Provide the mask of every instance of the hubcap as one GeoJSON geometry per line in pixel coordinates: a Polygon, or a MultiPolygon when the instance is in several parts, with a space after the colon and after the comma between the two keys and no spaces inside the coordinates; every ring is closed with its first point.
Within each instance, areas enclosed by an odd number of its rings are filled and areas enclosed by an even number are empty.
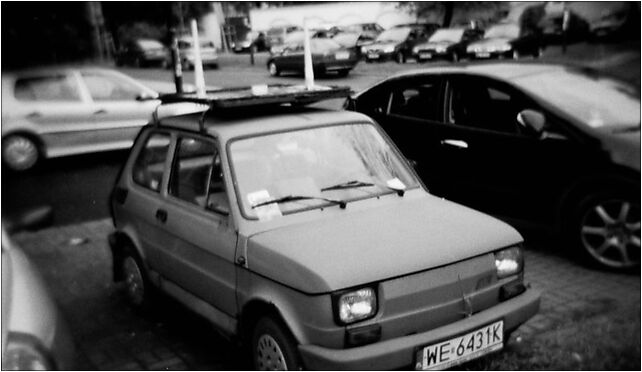
{"type": "Polygon", "coordinates": [[[273,63],[272,62],[269,66],[269,71],[271,75],[275,76],[277,73],[277,69],[275,64],[273,63]]]}
{"type": "Polygon", "coordinates": [[[127,296],[132,303],[136,305],[139,305],[143,303],[145,289],[142,274],[137,263],[133,257],[129,256],[124,261],[123,266],[125,278],[127,296]]]}
{"type": "Polygon", "coordinates": [[[9,166],[13,169],[20,170],[24,170],[33,166],[37,160],[38,154],[38,150],[33,142],[26,138],[20,136],[8,138],[3,144],[3,157],[8,166],[9,166]]]}
{"type": "Polygon", "coordinates": [[[274,338],[266,334],[264,334],[259,337],[257,348],[257,362],[259,370],[288,370],[286,363],[285,358],[278,344],[274,338]]]}
{"type": "Polygon", "coordinates": [[[609,200],[596,205],[583,216],[581,227],[581,237],[583,245],[590,255],[599,262],[609,267],[616,268],[625,268],[637,265],[640,261],[640,206],[625,200],[609,200]]]}
{"type": "Polygon", "coordinates": [[[519,59],[519,52],[517,51],[513,51],[512,57],[516,60],[519,59]]]}

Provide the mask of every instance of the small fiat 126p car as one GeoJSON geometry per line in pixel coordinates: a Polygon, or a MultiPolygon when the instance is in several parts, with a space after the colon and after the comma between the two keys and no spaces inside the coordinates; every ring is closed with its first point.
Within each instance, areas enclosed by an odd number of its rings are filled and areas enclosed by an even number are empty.
{"type": "Polygon", "coordinates": [[[151,291],[159,289],[211,321],[225,336],[248,347],[255,369],[443,369],[504,348],[511,332],[535,314],[539,307],[540,293],[524,284],[522,236],[509,225],[479,212],[429,194],[408,163],[376,123],[360,113],[304,107],[307,102],[347,95],[350,89],[335,87],[300,89],[295,86],[262,86],[208,92],[206,96],[180,95],[162,97],[165,103],[188,101],[210,106],[200,112],[156,119],[141,130],[113,190],[111,202],[115,231],[110,235],[115,281],[123,281],[126,295],[133,305],[149,306],[151,291]]]}

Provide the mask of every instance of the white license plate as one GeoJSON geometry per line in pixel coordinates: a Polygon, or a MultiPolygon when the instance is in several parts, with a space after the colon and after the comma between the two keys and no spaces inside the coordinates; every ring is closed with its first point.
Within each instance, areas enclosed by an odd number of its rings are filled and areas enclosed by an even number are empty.
{"type": "Polygon", "coordinates": [[[335,59],[338,60],[344,60],[349,59],[350,55],[349,52],[339,52],[335,53],[335,59]]]}
{"type": "Polygon", "coordinates": [[[432,58],[432,54],[430,53],[421,53],[420,52],[419,57],[423,59],[428,59],[432,58]]]}
{"type": "Polygon", "coordinates": [[[415,366],[417,370],[442,370],[462,363],[503,348],[503,321],[497,321],[497,322],[455,338],[435,344],[427,346],[417,352],[415,366]]]}
{"type": "Polygon", "coordinates": [[[481,58],[486,58],[490,57],[490,53],[486,52],[477,52],[476,55],[476,57],[481,58]]]}
{"type": "Polygon", "coordinates": [[[368,58],[373,59],[378,59],[379,57],[379,55],[375,53],[370,54],[369,52],[368,57],[368,58]]]}

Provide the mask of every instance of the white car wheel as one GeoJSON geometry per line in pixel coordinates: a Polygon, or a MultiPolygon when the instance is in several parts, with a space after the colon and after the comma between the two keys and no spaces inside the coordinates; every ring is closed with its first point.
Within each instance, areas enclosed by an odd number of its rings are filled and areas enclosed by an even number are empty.
{"type": "Polygon", "coordinates": [[[5,164],[11,169],[17,171],[23,171],[32,168],[37,162],[39,158],[39,149],[33,140],[21,135],[11,135],[2,140],[2,158],[5,164]]]}
{"type": "Polygon", "coordinates": [[[268,66],[268,69],[271,76],[279,76],[279,70],[274,62],[270,62],[268,66]]]}

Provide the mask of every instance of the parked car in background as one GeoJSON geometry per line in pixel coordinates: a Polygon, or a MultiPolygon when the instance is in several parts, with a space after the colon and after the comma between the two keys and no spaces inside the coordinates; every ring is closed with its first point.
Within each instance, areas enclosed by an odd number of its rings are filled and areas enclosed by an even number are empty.
{"type": "Polygon", "coordinates": [[[376,23],[360,23],[356,24],[353,24],[341,27],[344,32],[356,33],[359,34],[362,38],[370,40],[374,40],[380,33],[384,31],[383,27],[376,23]]]}
{"type": "MultiPolygon", "coordinates": [[[[353,48],[345,48],[331,39],[325,38],[312,38],[310,41],[313,69],[316,75],[322,75],[331,72],[335,72],[340,76],[346,76],[355,66],[359,60],[359,56],[353,48]]],[[[267,67],[270,75],[277,76],[285,72],[290,72],[303,73],[305,68],[304,65],[304,40],[299,40],[286,45],[284,49],[281,53],[271,56],[267,62],[267,67]]]]}
{"type": "Polygon", "coordinates": [[[17,370],[74,370],[74,344],[66,322],[57,307],[40,273],[19,246],[10,238],[10,234],[21,230],[35,227],[50,218],[51,209],[43,208],[22,213],[11,220],[3,216],[1,253],[2,259],[2,320],[1,325],[2,371],[17,370]]]}
{"type": "Polygon", "coordinates": [[[331,39],[343,47],[352,51],[361,59],[361,51],[363,47],[372,44],[374,41],[374,39],[369,39],[368,37],[358,33],[348,32],[340,32],[331,39]]]}
{"type": "MultiPolygon", "coordinates": [[[[298,30],[288,33],[284,38],[282,43],[278,44],[274,44],[270,46],[270,55],[277,55],[283,52],[284,49],[290,45],[299,43],[303,42],[305,34],[303,30],[298,30]]],[[[309,30],[309,34],[311,39],[320,38],[327,38],[325,32],[316,30],[309,30]]]]}
{"type": "MultiPolygon", "coordinates": [[[[195,52],[193,40],[192,36],[185,36],[178,39],[178,43],[180,58],[182,64],[182,68],[186,70],[194,69],[195,57],[195,52]]],[[[218,68],[218,54],[214,42],[206,39],[199,39],[199,47],[202,64],[204,68],[208,66],[214,68],[218,68]]]]}
{"type": "Polygon", "coordinates": [[[224,334],[246,345],[255,370],[287,370],[444,369],[504,348],[511,332],[539,311],[540,292],[524,285],[522,238],[511,226],[484,214],[428,194],[401,154],[370,118],[354,112],[288,106],[265,109],[266,102],[301,105],[319,95],[336,99],[335,91],[348,93],[349,88],[318,87],[314,90],[296,91],[296,87],[279,85],[255,96],[253,89],[220,91],[202,99],[213,109],[206,113],[161,118],[143,129],[115,185],[111,201],[115,231],[109,237],[116,281],[125,281],[126,296],[134,306],[152,306],[150,291],[157,288],[206,318],[224,334]],[[235,111],[222,112],[228,96],[235,111]]]}
{"type": "Polygon", "coordinates": [[[437,59],[448,59],[456,63],[461,57],[466,55],[466,49],[469,43],[479,40],[483,37],[485,31],[478,29],[456,28],[443,28],[437,30],[426,42],[417,44],[413,47],[412,54],[415,59],[420,62],[437,59]]]}
{"type": "Polygon", "coordinates": [[[411,57],[412,51],[416,44],[426,41],[436,29],[433,24],[412,24],[408,25],[402,25],[393,27],[384,31],[376,38],[375,42],[362,48],[362,53],[365,57],[366,62],[393,60],[399,63],[405,63],[407,58],[411,57]]]}
{"type": "Polygon", "coordinates": [[[489,213],[545,226],[564,234],[577,255],[590,263],[613,269],[632,269],[640,265],[640,92],[637,88],[595,72],[557,65],[500,63],[426,69],[400,74],[357,94],[347,104],[348,108],[367,114],[378,122],[416,166],[417,171],[433,193],[489,213]]]}
{"type": "Polygon", "coordinates": [[[267,44],[266,37],[264,32],[254,31],[249,31],[244,37],[236,41],[232,44],[232,48],[235,53],[249,52],[252,47],[255,52],[259,52],[268,50],[267,44]]]}
{"type": "Polygon", "coordinates": [[[20,171],[29,169],[42,159],[94,152],[129,148],[136,134],[147,121],[159,102],[155,91],[122,73],[107,69],[87,67],[53,67],[2,73],[2,162],[10,169],[20,171]]]}
{"type": "Polygon", "coordinates": [[[152,39],[135,39],[126,41],[122,47],[117,52],[115,57],[116,65],[119,66],[123,66],[127,65],[137,67],[141,67],[153,65],[164,67],[166,66],[169,56],[169,51],[160,41],[152,39]]]}
{"type": "Polygon", "coordinates": [[[303,31],[302,27],[294,25],[288,25],[284,26],[273,27],[267,30],[266,37],[267,43],[269,48],[272,48],[272,46],[280,45],[284,44],[287,36],[292,33],[298,31],[303,31]]]}
{"type": "Polygon", "coordinates": [[[544,46],[540,31],[535,29],[521,26],[515,23],[498,23],[486,30],[483,39],[469,44],[466,50],[466,57],[470,59],[509,58],[518,59],[525,55],[530,55],[536,57],[542,56],[544,46]]]}

